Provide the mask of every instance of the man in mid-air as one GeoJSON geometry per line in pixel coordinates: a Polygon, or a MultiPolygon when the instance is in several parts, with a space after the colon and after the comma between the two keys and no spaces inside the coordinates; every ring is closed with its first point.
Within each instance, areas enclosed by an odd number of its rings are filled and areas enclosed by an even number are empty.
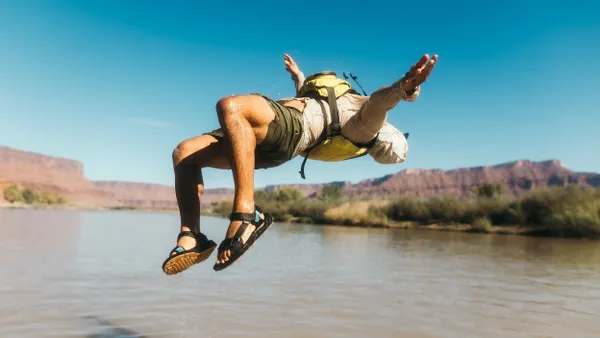
{"type": "MultiPolygon", "coordinates": [[[[177,245],[163,264],[163,271],[169,275],[181,272],[209,257],[217,245],[200,232],[200,200],[204,187],[201,169],[207,167],[232,170],[235,188],[235,194],[229,226],[225,238],[219,246],[217,259],[213,269],[219,271],[234,263],[272,224],[273,218],[254,204],[254,170],[276,167],[291,160],[299,154],[308,160],[335,161],[347,160],[369,154],[377,163],[390,164],[405,162],[408,151],[406,136],[386,121],[388,112],[401,101],[415,101],[420,94],[420,85],[425,82],[437,61],[437,55],[430,57],[426,54],[402,77],[391,85],[381,88],[368,96],[358,94],[347,81],[340,79],[332,72],[317,73],[306,78],[292,58],[285,53],[283,61],[295,84],[297,96],[275,101],[260,94],[238,95],[225,97],[219,100],[216,106],[217,115],[221,128],[181,142],[172,153],[175,176],[175,188],[181,221],[177,245]]],[[[300,173],[304,179],[304,162],[300,173]]]]}

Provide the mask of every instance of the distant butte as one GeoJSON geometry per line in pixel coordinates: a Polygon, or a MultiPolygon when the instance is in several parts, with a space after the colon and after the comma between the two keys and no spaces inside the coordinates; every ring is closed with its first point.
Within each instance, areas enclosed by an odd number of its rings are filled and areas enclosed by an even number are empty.
{"type": "MultiPolygon", "coordinates": [[[[376,178],[365,179],[355,184],[348,182],[331,182],[340,186],[345,194],[357,197],[390,198],[401,196],[425,197],[438,195],[465,196],[472,194],[471,188],[484,183],[499,184],[503,185],[506,191],[516,195],[521,195],[537,187],[564,185],[572,183],[596,187],[600,187],[600,173],[575,172],[567,168],[558,160],[539,161],[519,160],[496,165],[454,169],[445,171],[440,169],[406,169],[394,174],[376,178]]],[[[65,196],[74,207],[105,208],[128,206],[146,208],[177,209],[174,188],[170,186],[146,183],[111,181],[90,181],[84,175],[83,164],[77,161],[9,148],[0,146],[0,189],[11,183],[17,183],[25,187],[39,191],[56,193],[65,196]]],[[[276,190],[286,187],[295,187],[301,190],[306,197],[313,197],[319,194],[324,184],[293,184],[291,185],[268,185],[264,190],[276,190]]],[[[206,189],[202,201],[203,205],[233,197],[233,189],[206,189]]],[[[4,200],[0,193],[0,201],[4,200]]]]}

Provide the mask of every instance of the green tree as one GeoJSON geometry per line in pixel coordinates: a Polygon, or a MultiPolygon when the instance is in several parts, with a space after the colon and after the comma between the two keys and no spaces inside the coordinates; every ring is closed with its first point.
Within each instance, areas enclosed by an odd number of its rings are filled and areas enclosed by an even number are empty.
{"type": "Polygon", "coordinates": [[[290,187],[288,188],[282,188],[282,189],[278,191],[276,198],[277,201],[284,202],[288,202],[301,200],[303,197],[302,193],[299,189],[290,187]]]}
{"type": "Polygon", "coordinates": [[[39,193],[38,200],[40,203],[49,204],[54,204],[55,200],[55,196],[52,194],[45,192],[44,192],[40,194],[39,193]]]}
{"type": "Polygon", "coordinates": [[[333,184],[329,184],[324,186],[323,185],[321,199],[327,201],[335,201],[341,198],[342,194],[341,192],[341,188],[337,185],[333,184]]]}
{"type": "Polygon", "coordinates": [[[491,184],[485,183],[477,187],[472,187],[472,192],[478,196],[479,197],[487,197],[489,198],[502,194],[503,190],[503,186],[499,184],[491,184]]]}
{"type": "Polygon", "coordinates": [[[62,196],[55,194],[46,192],[42,192],[44,193],[39,194],[37,200],[38,202],[51,205],[56,204],[66,204],[66,199],[62,196]]]}
{"type": "Polygon", "coordinates": [[[24,189],[21,193],[21,195],[25,203],[30,204],[34,203],[37,199],[37,195],[35,192],[30,189],[24,189]]]}
{"type": "Polygon", "coordinates": [[[23,201],[23,198],[19,189],[17,185],[13,184],[9,184],[3,191],[4,199],[10,203],[21,202],[23,201]]]}
{"type": "Polygon", "coordinates": [[[59,196],[61,195],[57,196],[56,195],[55,203],[61,205],[67,204],[68,200],[63,196],[59,196]]]}
{"type": "Polygon", "coordinates": [[[232,212],[233,204],[233,202],[229,200],[223,200],[218,203],[212,210],[214,214],[218,215],[225,216],[232,212]]]}

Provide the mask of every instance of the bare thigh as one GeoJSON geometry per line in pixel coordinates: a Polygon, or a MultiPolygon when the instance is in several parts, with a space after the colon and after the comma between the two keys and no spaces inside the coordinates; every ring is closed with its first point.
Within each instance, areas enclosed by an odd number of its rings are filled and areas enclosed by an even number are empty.
{"type": "Polygon", "coordinates": [[[182,163],[191,163],[199,165],[199,167],[209,167],[219,169],[230,169],[230,165],[226,155],[225,149],[222,142],[210,135],[202,135],[185,140],[179,144],[173,153],[173,164],[176,166],[182,163]]]}
{"type": "Polygon", "coordinates": [[[226,131],[227,121],[234,114],[239,114],[249,123],[255,135],[257,145],[263,141],[267,134],[269,123],[274,120],[275,115],[269,103],[262,97],[258,95],[235,95],[223,98],[217,103],[217,111],[220,123],[226,131]]]}

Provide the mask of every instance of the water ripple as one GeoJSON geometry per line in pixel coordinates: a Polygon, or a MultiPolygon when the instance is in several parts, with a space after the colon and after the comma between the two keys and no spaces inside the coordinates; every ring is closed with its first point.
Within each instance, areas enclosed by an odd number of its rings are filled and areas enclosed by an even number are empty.
{"type": "MultiPolygon", "coordinates": [[[[590,242],[420,231],[364,229],[276,224],[242,260],[223,272],[212,272],[212,259],[178,276],[164,276],[160,270],[162,261],[173,245],[178,223],[174,214],[154,218],[147,214],[1,210],[3,222],[0,232],[0,336],[89,337],[188,337],[281,337],[283,331],[286,337],[594,337],[599,336],[600,292],[599,276],[600,246],[590,242]],[[34,231],[27,226],[37,223],[45,225],[34,231]]],[[[205,218],[202,223],[204,231],[213,239],[220,239],[227,224],[224,220],[205,218]]]]}

